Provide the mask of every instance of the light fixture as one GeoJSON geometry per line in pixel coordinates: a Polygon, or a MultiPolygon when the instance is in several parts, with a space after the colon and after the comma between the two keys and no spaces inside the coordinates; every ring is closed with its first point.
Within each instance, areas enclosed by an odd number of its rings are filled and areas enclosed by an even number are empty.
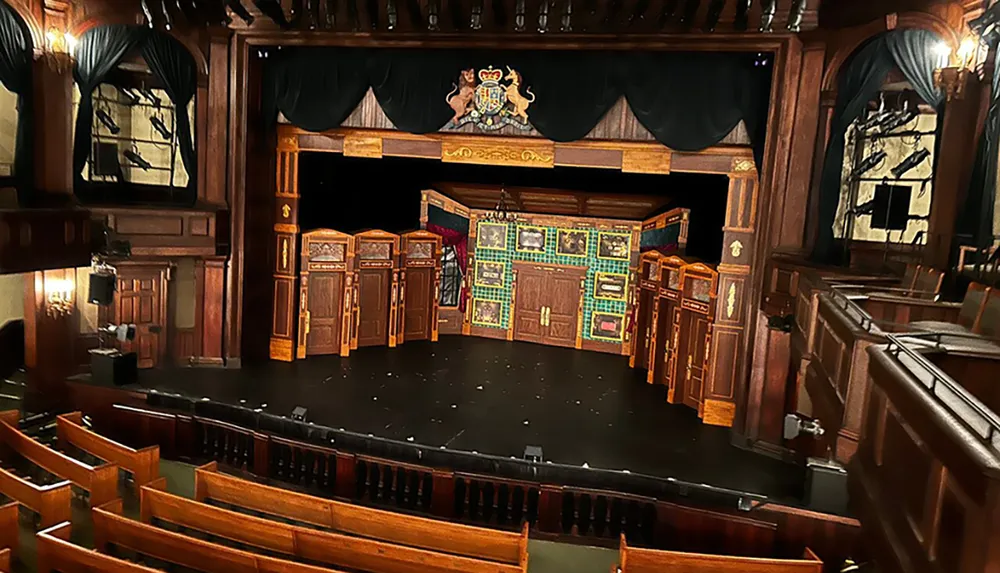
{"type": "Polygon", "coordinates": [[[975,67],[979,49],[979,37],[970,32],[959,44],[958,48],[954,53],[947,44],[941,43],[936,45],[932,48],[940,63],[938,68],[934,70],[933,77],[935,86],[943,90],[947,101],[964,98],[968,77],[975,67]]]}
{"type": "Polygon", "coordinates": [[[76,48],[77,40],[73,35],[62,31],[55,27],[50,27],[45,34],[45,43],[44,58],[46,62],[52,70],[60,74],[70,71],[73,65],[72,58],[76,48]]]}
{"type": "Polygon", "coordinates": [[[856,167],[852,173],[852,178],[859,178],[864,174],[878,166],[886,157],[887,155],[885,151],[880,149],[867,157],[856,167]]]}
{"type": "Polygon", "coordinates": [[[50,317],[55,318],[67,316],[72,312],[73,306],[73,302],[74,282],[68,279],[46,279],[44,288],[46,297],[46,312],[50,317]]]}
{"type": "Polygon", "coordinates": [[[517,221],[517,214],[511,210],[509,205],[510,199],[509,195],[505,187],[501,187],[500,196],[498,201],[494,209],[486,214],[485,219],[490,222],[506,223],[517,221]]]}
{"type": "Polygon", "coordinates": [[[903,175],[916,167],[928,157],[929,157],[930,153],[927,149],[923,148],[915,151],[908,156],[901,162],[890,170],[892,174],[896,179],[900,179],[903,175]]]}
{"type": "Polygon", "coordinates": [[[888,133],[911,122],[916,118],[918,114],[917,110],[909,110],[909,101],[904,101],[902,110],[886,116],[884,120],[879,122],[877,126],[883,134],[888,133]]]}

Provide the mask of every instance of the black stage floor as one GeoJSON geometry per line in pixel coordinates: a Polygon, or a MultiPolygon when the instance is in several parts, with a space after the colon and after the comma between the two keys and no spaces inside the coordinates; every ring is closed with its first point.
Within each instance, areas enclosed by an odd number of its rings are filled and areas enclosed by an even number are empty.
{"type": "Polygon", "coordinates": [[[236,369],[162,369],[141,372],[141,386],[236,404],[245,399],[247,407],[265,404],[269,413],[288,415],[296,405],[308,407],[308,420],[324,425],[382,437],[487,454],[521,457],[525,445],[542,445],[547,460],[574,465],[619,469],[762,494],[786,503],[800,500],[805,476],[802,468],[731,446],[729,429],[701,425],[693,409],[665,403],[665,388],[644,383],[644,374],[629,369],[626,357],[524,343],[455,336],[436,342],[410,342],[395,348],[361,348],[347,357],[315,357],[289,364],[273,363],[236,369]]]}

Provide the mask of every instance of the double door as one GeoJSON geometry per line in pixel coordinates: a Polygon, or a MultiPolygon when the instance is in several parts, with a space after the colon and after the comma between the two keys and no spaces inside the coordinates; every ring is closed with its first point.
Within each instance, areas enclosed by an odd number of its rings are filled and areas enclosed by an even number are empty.
{"type": "Polygon", "coordinates": [[[513,338],[517,340],[569,347],[575,347],[578,339],[580,304],[583,293],[583,285],[587,268],[528,263],[515,263],[516,283],[513,323],[513,338]]]}

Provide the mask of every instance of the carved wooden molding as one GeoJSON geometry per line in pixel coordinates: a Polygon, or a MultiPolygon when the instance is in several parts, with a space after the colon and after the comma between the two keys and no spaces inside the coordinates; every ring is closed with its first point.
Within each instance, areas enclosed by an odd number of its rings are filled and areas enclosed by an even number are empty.
{"type": "Polygon", "coordinates": [[[626,173],[669,174],[671,166],[671,152],[666,147],[658,150],[630,149],[623,150],[621,170],[626,173]]]}
{"type": "Polygon", "coordinates": [[[463,163],[487,165],[512,166],[549,168],[554,167],[555,150],[553,144],[544,140],[536,141],[508,138],[487,138],[467,139],[449,138],[442,141],[442,161],[448,163],[463,163]]]}

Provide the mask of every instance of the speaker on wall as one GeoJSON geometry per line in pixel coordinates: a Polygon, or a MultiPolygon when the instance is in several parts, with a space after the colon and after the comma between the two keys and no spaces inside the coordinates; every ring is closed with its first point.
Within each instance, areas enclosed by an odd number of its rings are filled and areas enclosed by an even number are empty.
{"type": "Polygon", "coordinates": [[[91,273],[89,276],[89,289],[88,302],[103,306],[108,306],[112,304],[114,300],[114,296],[116,280],[116,275],[104,273],[91,273]]]}

